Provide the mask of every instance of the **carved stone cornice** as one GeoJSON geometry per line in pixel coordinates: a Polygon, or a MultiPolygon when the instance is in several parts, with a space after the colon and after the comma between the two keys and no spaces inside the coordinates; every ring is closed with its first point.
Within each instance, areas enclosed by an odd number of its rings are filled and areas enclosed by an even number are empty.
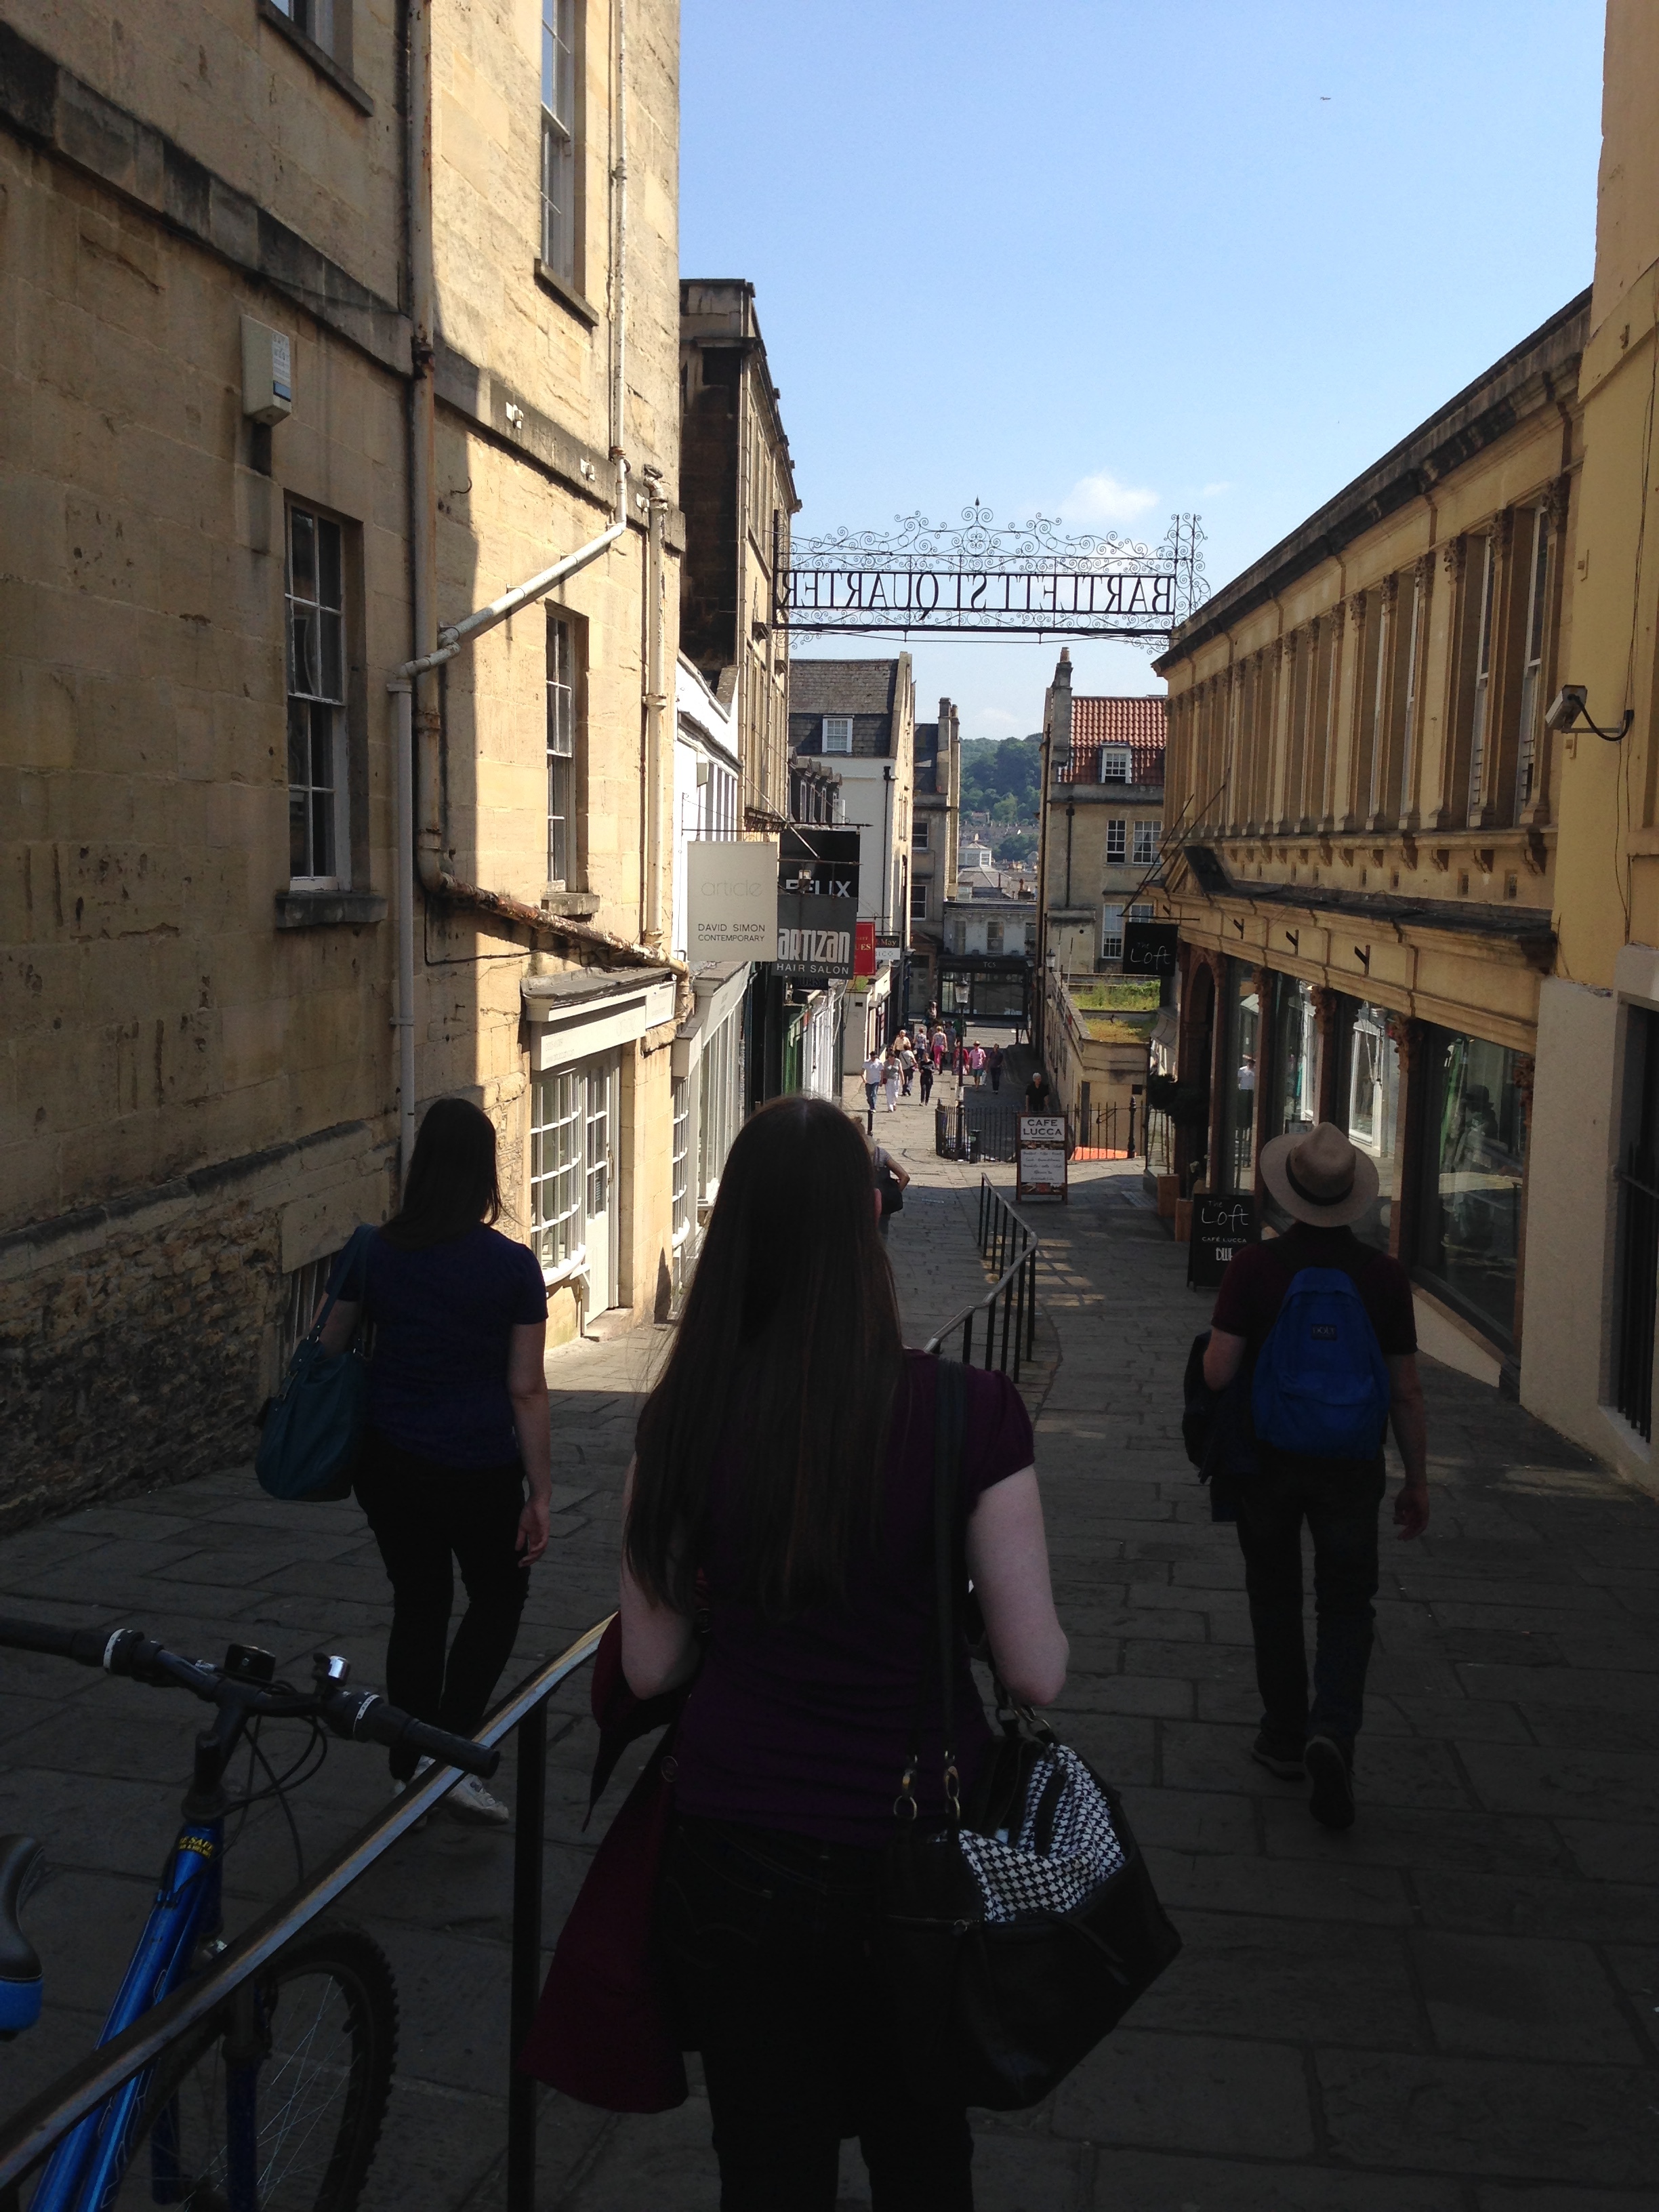
{"type": "Polygon", "coordinates": [[[1348,611],[1348,617],[1357,633],[1363,631],[1367,609],[1367,594],[1365,591],[1360,590],[1352,594],[1346,603],[1348,611]]]}
{"type": "Polygon", "coordinates": [[[1571,480],[1570,475],[1563,473],[1553,480],[1549,487],[1544,504],[1551,529],[1559,533],[1565,526],[1569,509],[1571,480]]]}
{"type": "Polygon", "coordinates": [[[1392,611],[1396,604],[1398,596],[1398,575],[1391,574],[1382,580],[1378,590],[1380,603],[1384,611],[1392,611]]]}
{"type": "Polygon", "coordinates": [[[1492,533],[1495,555],[1503,556],[1509,552],[1512,542],[1514,524],[1514,509],[1504,508],[1494,519],[1492,533]]]}
{"type": "Polygon", "coordinates": [[[1461,578],[1465,567],[1468,541],[1464,537],[1460,536],[1448,541],[1440,550],[1443,568],[1449,579],[1455,584],[1461,578]]]}

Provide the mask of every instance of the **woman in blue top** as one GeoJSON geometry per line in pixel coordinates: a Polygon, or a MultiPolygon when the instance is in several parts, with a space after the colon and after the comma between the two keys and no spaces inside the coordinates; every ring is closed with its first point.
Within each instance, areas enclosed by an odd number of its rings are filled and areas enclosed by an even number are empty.
{"type": "MultiPolygon", "coordinates": [[[[400,1210],[362,1247],[347,1280],[344,1262],[335,1272],[339,1297],[323,1337],[325,1350],[343,1350],[362,1318],[374,1328],[368,1390],[369,1431],[355,1486],[392,1584],[393,1613],[386,1668],[389,1698],[416,1717],[465,1736],[475,1734],[514,1642],[531,1568],[547,1545],[551,1456],[548,1396],[544,1370],[547,1300],[540,1267],[531,1251],[494,1230],[501,1212],[494,1123],[471,1102],[450,1097],[429,1107],[416,1138],[400,1210]],[[453,1594],[453,1562],[458,1561],[469,1603],[446,1658],[453,1594]]],[[[508,1808],[467,1776],[447,1801],[459,1818],[504,1824],[508,1808]]],[[[421,1765],[412,1751],[392,1753],[394,1787],[401,1791],[421,1765]]]]}

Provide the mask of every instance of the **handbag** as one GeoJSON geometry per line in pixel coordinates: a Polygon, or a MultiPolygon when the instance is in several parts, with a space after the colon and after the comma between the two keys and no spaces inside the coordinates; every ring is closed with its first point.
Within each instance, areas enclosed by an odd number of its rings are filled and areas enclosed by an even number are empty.
{"type": "Polygon", "coordinates": [[[620,1619],[612,1616],[597,1652],[590,1702],[601,1735],[590,1790],[589,1815],[625,1747],[668,1721],[671,1724],[601,1840],[560,1934],[532,2027],[516,2062],[519,2069],[581,2101],[611,2112],[647,2113],[666,2111],[685,2102],[689,2091],[680,2040],[674,2025],[657,1934],[654,1899],[672,1824],[675,1767],[672,1746],[686,1687],[645,1701],[633,1698],[621,1673],[620,1619]]]}
{"type": "Polygon", "coordinates": [[[958,1601],[964,1577],[955,1505],[966,1395],[961,1367],[940,1361],[935,1435],[933,1631],[941,1696],[946,1823],[937,1829],[920,1826],[915,1789],[927,1655],[910,1735],[913,1746],[895,1804],[896,1831],[885,1858],[880,1942],[889,1995],[910,2094],[929,2101],[963,2101],[1000,2111],[1036,2104],[1103,2039],[1177,1954],[1182,1941],[1163,1911],[1119,1797],[1079,1755],[996,1684],[1002,1735],[988,1759],[970,1817],[964,1815],[954,1753],[954,1662],[960,1635],[958,1601]]]}
{"type": "MultiPolygon", "coordinates": [[[[368,1362],[356,1339],[341,1354],[325,1355],[319,1339],[338,1295],[331,1291],[313,1327],[295,1350],[280,1389],[266,1413],[254,1468],[260,1485],[270,1495],[289,1502],[325,1502],[349,1495],[367,1424],[368,1362]]],[[[360,1224],[348,1243],[337,1279],[346,1283],[375,1231],[360,1224]]]]}

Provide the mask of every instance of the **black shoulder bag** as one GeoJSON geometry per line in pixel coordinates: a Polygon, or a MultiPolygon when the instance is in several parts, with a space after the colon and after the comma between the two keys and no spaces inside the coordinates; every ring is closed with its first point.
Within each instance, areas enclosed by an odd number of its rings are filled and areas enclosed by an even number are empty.
{"type": "Polygon", "coordinates": [[[942,1768],[949,1818],[939,1828],[920,1825],[915,1792],[923,1695],[919,1686],[908,1758],[894,1806],[897,1829],[885,1861],[882,1944],[890,1999],[911,2094],[1010,2111],[1037,2104],[1103,2039],[1182,1948],[1180,1937],[1163,1911],[1117,1795],[1041,1721],[996,1688],[1003,1735],[993,1749],[970,1814],[963,1814],[954,1748],[954,1675],[963,1580],[955,1505],[966,1395],[960,1366],[939,1363],[934,1493],[934,1625],[943,1724],[942,1768]]]}

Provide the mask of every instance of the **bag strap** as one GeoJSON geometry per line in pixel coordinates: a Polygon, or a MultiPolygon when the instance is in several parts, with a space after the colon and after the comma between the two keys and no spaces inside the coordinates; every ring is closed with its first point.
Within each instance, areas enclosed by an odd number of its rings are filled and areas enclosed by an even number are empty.
{"type": "MultiPolygon", "coordinates": [[[[368,1239],[375,1233],[373,1224],[359,1224],[354,1230],[343,1251],[337,1279],[342,1289],[350,1277],[356,1258],[365,1249],[368,1239]]],[[[307,1341],[318,1343],[340,1293],[338,1289],[331,1288],[323,1308],[308,1334],[307,1341]]]]}
{"type": "Polygon", "coordinates": [[[924,1704],[930,1670],[928,1646],[931,1642],[940,1686],[944,1793],[955,1825],[961,1820],[960,1779],[955,1755],[954,1660],[958,1625],[957,1598],[960,1578],[956,1513],[962,1439],[965,1423],[966,1397],[963,1369],[956,1362],[936,1360],[933,1551],[933,1583],[929,1632],[925,1638],[911,1717],[908,1754],[894,1806],[896,1818],[914,1821],[919,1810],[915,1790],[924,1704]]]}

